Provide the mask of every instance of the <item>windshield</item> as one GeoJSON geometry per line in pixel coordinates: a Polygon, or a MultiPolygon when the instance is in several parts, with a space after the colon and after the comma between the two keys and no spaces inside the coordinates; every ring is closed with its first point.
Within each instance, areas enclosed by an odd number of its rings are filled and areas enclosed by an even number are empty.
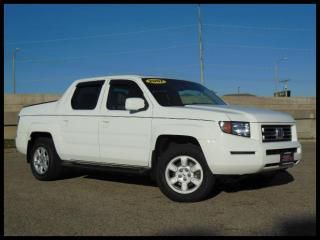
{"type": "Polygon", "coordinates": [[[142,78],[143,81],[157,101],[160,105],[165,106],[173,106],[198,105],[225,105],[227,104],[212,91],[197,83],[188,81],[180,80],[168,79],[142,78]]]}

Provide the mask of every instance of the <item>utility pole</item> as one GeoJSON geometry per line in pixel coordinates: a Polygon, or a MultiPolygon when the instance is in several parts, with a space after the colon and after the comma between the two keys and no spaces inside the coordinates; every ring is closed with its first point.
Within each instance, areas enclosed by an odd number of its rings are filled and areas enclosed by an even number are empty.
{"type": "Polygon", "coordinates": [[[275,94],[277,92],[277,88],[278,78],[278,64],[276,63],[274,67],[274,71],[275,75],[274,73],[275,81],[275,94]]]}
{"type": "Polygon", "coordinates": [[[288,81],[290,81],[290,79],[287,79],[283,80],[279,80],[279,82],[284,83],[284,90],[285,92],[288,88],[288,81]]]}
{"type": "Polygon", "coordinates": [[[202,36],[202,28],[201,13],[200,4],[198,4],[198,25],[199,43],[199,48],[200,66],[200,81],[203,86],[204,84],[204,71],[203,54],[202,36]]]}
{"type": "Polygon", "coordinates": [[[278,88],[277,88],[279,81],[279,66],[280,62],[285,61],[289,60],[288,59],[287,57],[284,57],[282,58],[277,61],[276,62],[274,66],[275,78],[275,94],[278,90],[278,88]]]}
{"type": "Polygon", "coordinates": [[[19,48],[15,48],[13,53],[12,66],[13,72],[12,72],[13,88],[13,94],[16,94],[16,86],[15,71],[15,60],[16,52],[20,50],[19,48]]]}
{"type": "Polygon", "coordinates": [[[238,86],[238,96],[240,93],[240,86],[238,86]]]}

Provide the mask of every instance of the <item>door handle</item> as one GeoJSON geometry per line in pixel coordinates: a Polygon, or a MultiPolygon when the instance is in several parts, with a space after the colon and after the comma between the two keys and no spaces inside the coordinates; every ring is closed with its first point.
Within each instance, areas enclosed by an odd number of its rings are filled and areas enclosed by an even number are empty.
{"type": "Polygon", "coordinates": [[[108,126],[109,121],[107,120],[102,120],[102,128],[107,128],[108,126]]]}

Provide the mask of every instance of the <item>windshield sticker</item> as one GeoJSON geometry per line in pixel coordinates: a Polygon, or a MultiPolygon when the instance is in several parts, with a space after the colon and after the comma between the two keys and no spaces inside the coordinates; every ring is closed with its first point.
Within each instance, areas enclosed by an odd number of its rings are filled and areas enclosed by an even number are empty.
{"type": "Polygon", "coordinates": [[[165,80],[161,79],[148,79],[147,78],[146,83],[153,84],[164,84],[167,82],[165,80]]]}

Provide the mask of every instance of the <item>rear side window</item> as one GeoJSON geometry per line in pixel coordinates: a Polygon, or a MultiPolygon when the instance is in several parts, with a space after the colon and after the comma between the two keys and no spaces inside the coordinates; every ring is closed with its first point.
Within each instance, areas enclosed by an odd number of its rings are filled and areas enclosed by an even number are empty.
{"type": "Polygon", "coordinates": [[[103,80],[101,81],[96,81],[79,83],[76,87],[76,89],[72,97],[71,101],[71,105],[73,109],[80,110],[90,110],[95,109],[95,108],[97,104],[102,86],[104,82],[103,80]]]}
{"type": "Polygon", "coordinates": [[[110,80],[110,85],[107,103],[107,109],[112,110],[125,110],[125,102],[127,98],[132,98],[134,97],[139,98],[143,98],[145,101],[142,90],[139,87],[135,82],[128,80],[110,80]]]}

